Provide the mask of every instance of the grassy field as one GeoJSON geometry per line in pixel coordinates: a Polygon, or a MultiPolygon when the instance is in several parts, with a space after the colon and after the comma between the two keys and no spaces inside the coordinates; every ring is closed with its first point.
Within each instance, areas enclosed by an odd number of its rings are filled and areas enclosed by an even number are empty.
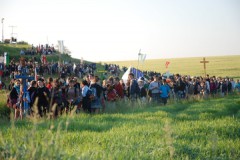
{"type": "Polygon", "coordinates": [[[10,122],[6,120],[0,121],[0,159],[165,159],[216,159],[220,160],[233,159],[240,159],[240,102],[239,95],[235,95],[224,98],[219,98],[208,100],[204,100],[178,103],[178,104],[173,103],[167,106],[159,106],[139,105],[127,103],[116,104],[115,108],[107,108],[108,113],[97,115],[80,114],[73,116],[65,116],[55,120],[37,120],[31,119],[22,121],[10,122]]]}
{"type": "MultiPolygon", "coordinates": [[[[168,70],[172,73],[179,73],[185,75],[203,76],[204,74],[203,64],[199,62],[203,60],[202,56],[197,58],[186,58],[166,59],[146,60],[143,65],[139,63],[139,69],[143,70],[147,70],[156,71],[162,73],[166,72],[168,70]],[[165,68],[165,64],[167,60],[168,61],[170,62],[168,69],[165,68]]],[[[237,56],[226,56],[210,57],[206,57],[206,60],[210,62],[206,64],[207,68],[207,74],[218,76],[227,76],[235,78],[240,78],[240,55],[235,55],[237,56]]],[[[137,61],[115,61],[113,62],[106,62],[109,63],[118,64],[121,66],[127,66],[125,67],[133,66],[137,69],[138,63],[137,61]]]]}
{"type": "MultiPolygon", "coordinates": [[[[6,92],[0,90],[0,159],[88,159],[178,159],[216,159],[221,160],[236,159],[240,159],[240,100],[239,95],[235,95],[219,98],[195,101],[186,101],[177,103],[173,102],[166,106],[124,102],[116,103],[114,107],[108,107],[106,113],[97,115],[80,114],[69,116],[63,116],[55,120],[27,118],[22,121],[12,121],[5,117],[10,114],[10,110],[6,106],[6,92]]],[[[171,63],[168,70],[173,73],[178,73],[190,75],[203,75],[203,65],[199,63],[203,58],[183,58],[180,59],[146,60],[144,65],[138,66],[142,70],[151,70],[161,72],[166,72],[165,62],[170,61],[171,63]]],[[[211,62],[207,64],[207,74],[219,76],[227,76],[236,78],[240,78],[240,56],[226,56],[224,57],[207,57],[206,59],[211,62]]],[[[9,52],[12,56],[17,56],[22,46],[18,46],[19,50],[11,46],[4,47],[0,43],[0,52],[5,51],[9,52]]],[[[110,62],[112,63],[127,67],[131,65],[137,67],[137,61],[127,61],[125,62],[110,62]]],[[[58,55],[53,55],[49,60],[58,60],[58,55]]],[[[103,70],[103,66],[98,65],[98,70],[103,70]]]]}

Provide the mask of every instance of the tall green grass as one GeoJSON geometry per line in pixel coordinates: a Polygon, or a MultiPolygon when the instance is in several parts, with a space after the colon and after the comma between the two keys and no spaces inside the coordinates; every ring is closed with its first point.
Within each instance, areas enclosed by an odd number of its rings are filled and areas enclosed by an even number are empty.
{"type": "Polygon", "coordinates": [[[102,114],[92,115],[82,113],[77,115],[67,116],[63,116],[57,119],[26,119],[22,121],[5,121],[0,124],[0,159],[180,159],[240,159],[240,125],[239,121],[240,117],[240,102],[239,95],[233,95],[228,97],[188,102],[174,103],[166,106],[158,105],[141,104],[140,102],[133,103],[128,101],[109,105],[106,109],[106,113],[102,114]]]}

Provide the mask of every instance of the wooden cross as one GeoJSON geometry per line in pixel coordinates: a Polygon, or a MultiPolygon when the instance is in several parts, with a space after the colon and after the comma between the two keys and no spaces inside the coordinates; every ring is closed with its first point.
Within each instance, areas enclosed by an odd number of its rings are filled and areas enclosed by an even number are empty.
{"type": "Polygon", "coordinates": [[[206,61],[205,58],[204,56],[203,61],[201,61],[199,62],[204,64],[204,68],[205,78],[206,76],[206,63],[209,63],[209,61],[206,61]]]}

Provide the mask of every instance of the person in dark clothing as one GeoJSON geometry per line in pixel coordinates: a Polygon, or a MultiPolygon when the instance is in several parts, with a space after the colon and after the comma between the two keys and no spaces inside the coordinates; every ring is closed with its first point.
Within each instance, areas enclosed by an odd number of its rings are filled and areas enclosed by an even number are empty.
{"type": "Polygon", "coordinates": [[[34,103],[33,100],[34,97],[33,96],[37,89],[37,82],[34,80],[30,82],[30,86],[31,85],[28,89],[29,94],[30,98],[30,108],[32,111],[32,107],[34,103]]]}
{"type": "Polygon", "coordinates": [[[199,95],[200,93],[200,84],[198,79],[194,79],[193,83],[194,89],[194,95],[199,95]]]}
{"type": "Polygon", "coordinates": [[[9,95],[10,97],[11,103],[13,108],[15,108],[16,102],[17,104],[17,99],[19,98],[20,90],[20,80],[16,80],[14,86],[11,91],[9,95]]]}
{"type": "Polygon", "coordinates": [[[43,79],[39,78],[41,79],[38,79],[37,84],[38,84],[38,88],[37,88],[35,93],[33,97],[34,101],[37,99],[38,99],[37,108],[38,106],[38,114],[42,117],[44,113],[45,116],[48,111],[49,113],[49,108],[50,94],[49,90],[44,86],[43,79]]]}
{"type": "Polygon", "coordinates": [[[88,83],[86,80],[84,80],[81,82],[82,98],[82,107],[85,112],[91,113],[91,103],[90,99],[87,95],[87,91],[89,90],[88,83]]]}
{"type": "Polygon", "coordinates": [[[227,83],[224,79],[221,84],[221,88],[222,96],[225,96],[227,93],[227,88],[228,90],[227,83]]]}
{"type": "Polygon", "coordinates": [[[184,98],[185,86],[185,84],[182,79],[180,75],[178,74],[176,74],[176,90],[178,97],[178,99],[180,99],[184,98]]]}
{"type": "Polygon", "coordinates": [[[101,98],[102,90],[103,90],[99,83],[99,79],[98,76],[94,76],[94,77],[91,81],[90,88],[95,96],[94,100],[91,101],[91,113],[98,113],[100,112],[101,104],[101,98]],[[95,90],[95,95],[94,93],[95,90]]]}
{"type": "Polygon", "coordinates": [[[41,65],[40,64],[39,71],[39,75],[43,76],[44,70],[43,66],[41,65]]]}
{"type": "Polygon", "coordinates": [[[11,80],[8,86],[8,90],[11,91],[13,89],[15,81],[15,79],[11,79],[11,80]]]}
{"type": "Polygon", "coordinates": [[[130,79],[129,93],[131,101],[132,100],[136,100],[136,99],[139,94],[139,87],[137,82],[134,78],[134,74],[133,73],[129,73],[128,78],[129,81],[130,79]]]}
{"type": "Polygon", "coordinates": [[[142,102],[146,102],[147,92],[144,86],[144,79],[139,79],[138,82],[140,92],[139,93],[139,97],[142,102]]]}
{"type": "Polygon", "coordinates": [[[214,79],[210,79],[210,93],[213,97],[216,93],[216,89],[217,91],[216,83],[212,80],[214,79]]]}
{"type": "Polygon", "coordinates": [[[50,103],[51,102],[50,106],[51,108],[50,107],[51,113],[52,111],[55,117],[62,114],[64,109],[62,94],[62,89],[60,88],[59,81],[56,79],[54,80],[53,81],[52,89],[50,95],[51,93],[51,99],[50,103]],[[56,105],[56,108],[53,108],[54,105],[56,105]]]}
{"type": "MultiPolygon", "coordinates": [[[[18,112],[19,110],[21,115],[22,115],[21,108],[21,102],[20,97],[21,93],[20,86],[20,80],[18,80],[20,79],[16,80],[14,86],[11,91],[9,97],[10,97],[10,101],[12,102],[10,102],[15,111],[15,115],[14,117],[16,120],[18,116],[18,112]]],[[[21,117],[22,119],[22,116],[21,117]]]]}
{"type": "Polygon", "coordinates": [[[231,80],[230,82],[228,78],[226,81],[227,87],[227,93],[231,93],[232,91],[232,85],[231,80]]]}

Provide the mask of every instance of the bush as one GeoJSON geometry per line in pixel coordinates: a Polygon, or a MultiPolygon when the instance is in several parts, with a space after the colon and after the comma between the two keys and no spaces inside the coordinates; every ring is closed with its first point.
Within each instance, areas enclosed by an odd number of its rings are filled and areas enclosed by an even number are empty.
{"type": "Polygon", "coordinates": [[[20,41],[16,44],[23,44],[28,45],[28,42],[22,41],[20,41]]]}
{"type": "Polygon", "coordinates": [[[5,39],[4,42],[6,44],[10,44],[10,39],[5,39]]]}

